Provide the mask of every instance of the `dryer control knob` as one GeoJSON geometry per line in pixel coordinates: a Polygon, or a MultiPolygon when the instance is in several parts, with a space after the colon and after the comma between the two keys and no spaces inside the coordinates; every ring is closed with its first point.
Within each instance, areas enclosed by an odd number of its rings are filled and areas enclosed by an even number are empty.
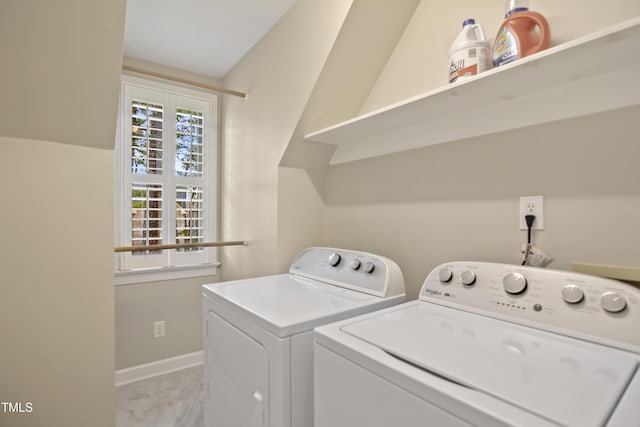
{"type": "Polygon", "coordinates": [[[367,273],[372,274],[375,269],[375,264],[371,261],[369,261],[365,263],[364,268],[364,272],[367,273]]]}
{"type": "Polygon", "coordinates": [[[335,267],[336,266],[341,262],[341,256],[337,253],[333,252],[330,256],[328,260],[330,265],[331,266],[335,267]]]}
{"type": "Polygon", "coordinates": [[[601,297],[601,305],[603,309],[609,312],[616,313],[625,310],[626,306],[626,300],[622,296],[615,292],[604,292],[601,297]]]}
{"type": "Polygon", "coordinates": [[[570,304],[576,304],[580,302],[584,299],[584,292],[578,286],[574,285],[566,285],[562,290],[562,297],[564,301],[570,304]]]}
{"type": "Polygon", "coordinates": [[[519,294],[525,291],[527,287],[527,280],[522,274],[518,273],[508,273],[503,279],[503,286],[505,291],[510,294],[519,294]]]}
{"type": "Polygon", "coordinates": [[[439,281],[444,283],[448,282],[452,279],[453,273],[451,269],[447,268],[441,268],[438,273],[439,281]]]}
{"type": "Polygon", "coordinates": [[[357,259],[355,259],[351,262],[350,267],[353,270],[357,270],[360,268],[361,264],[361,262],[357,259]]]}
{"type": "Polygon", "coordinates": [[[474,284],[476,280],[476,276],[474,272],[473,271],[465,270],[461,275],[461,276],[460,280],[463,285],[468,286],[472,285],[474,284]]]}

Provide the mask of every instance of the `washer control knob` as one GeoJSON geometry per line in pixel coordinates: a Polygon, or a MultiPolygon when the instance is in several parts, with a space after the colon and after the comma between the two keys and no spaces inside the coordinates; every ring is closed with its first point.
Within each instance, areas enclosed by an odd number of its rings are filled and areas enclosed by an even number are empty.
{"type": "Polygon", "coordinates": [[[340,263],[342,258],[341,257],[339,254],[334,252],[334,253],[331,254],[328,260],[330,265],[331,266],[335,267],[336,266],[340,263]]]}
{"type": "Polygon", "coordinates": [[[601,305],[603,309],[609,312],[616,313],[625,310],[626,306],[626,300],[622,296],[615,292],[604,292],[601,297],[601,305]]]}
{"type": "Polygon", "coordinates": [[[448,282],[452,279],[453,275],[453,273],[451,269],[447,268],[443,268],[438,271],[439,281],[444,283],[448,282]]]}
{"type": "Polygon", "coordinates": [[[357,270],[360,268],[361,264],[361,262],[357,259],[355,259],[351,262],[350,267],[353,270],[357,270]]]}
{"type": "Polygon", "coordinates": [[[460,280],[463,285],[468,286],[472,285],[475,283],[476,279],[476,275],[473,271],[465,270],[461,275],[461,276],[460,280]]]}
{"type": "Polygon", "coordinates": [[[372,274],[375,269],[375,264],[371,261],[367,261],[365,264],[363,269],[365,273],[367,273],[372,274]]]}
{"type": "Polygon", "coordinates": [[[510,294],[519,294],[525,291],[527,287],[527,280],[522,274],[518,273],[508,273],[503,279],[503,286],[505,291],[510,294]]]}
{"type": "Polygon", "coordinates": [[[570,304],[576,304],[580,302],[584,299],[584,292],[578,286],[574,285],[566,285],[562,290],[562,297],[564,301],[570,304]]]}

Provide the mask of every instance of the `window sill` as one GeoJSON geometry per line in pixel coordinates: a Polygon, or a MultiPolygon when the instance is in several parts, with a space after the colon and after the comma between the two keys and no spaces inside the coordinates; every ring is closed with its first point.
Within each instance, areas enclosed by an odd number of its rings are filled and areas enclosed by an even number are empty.
{"type": "Polygon", "coordinates": [[[217,263],[198,266],[176,267],[140,270],[118,271],[114,274],[116,286],[151,282],[171,280],[198,277],[216,275],[217,271],[221,264],[217,263]]]}

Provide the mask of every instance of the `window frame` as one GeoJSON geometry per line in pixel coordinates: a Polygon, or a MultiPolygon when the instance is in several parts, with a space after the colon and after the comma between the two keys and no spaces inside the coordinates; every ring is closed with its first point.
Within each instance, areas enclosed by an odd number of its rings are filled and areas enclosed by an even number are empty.
{"type": "MultiPolygon", "coordinates": [[[[176,199],[176,186],[193,185],[199,181],[204,185],[204,220],[206,229],[204,241],[216,241],[218,232],[217,198],[218,190],[218,178],[217,167],[219,130],[218,132],[219,98],[217,94],[123,74],[121,81],[121,85],[115,153],[116,216],[115,239],[117,246],[131,246],[131,183],[161,182],[163,186],[163,199],[164,211],[169,217],[163,217],[164,239],[162,243],[175,243],[176,211],[175,203],[176,199]],[[163,175],[135,174],[131,172],[131,132],[130,128],[131,112],[127,94],[129,90],[147,92],[156,94],[143,101],[158,102],[164,106],[163,121],[163,175]],[[202,132],[209,137],[205,141],[203,175],[201,180],[176,175],[174,166],[176,145],[175,115],[178,109],[196,109],[190,99],[197,105],[205,102],[209,104],[209,111],[204,113],[210,117],[202,132]]],[[[207,247],[201,252],[181,253],[175,250],[163,250],[159,256],[138,254],[135,258],[144,257],[150,262],[134,262],[133,269],[130,262],[133,257],[132,252],[115,254],[115,274],[116,284],[134,283],[211,275],[215,275],[219,266],[217,247],[207,247]],[[188,259],[199,258],[196,262],[190,263],[188,259]]]]}

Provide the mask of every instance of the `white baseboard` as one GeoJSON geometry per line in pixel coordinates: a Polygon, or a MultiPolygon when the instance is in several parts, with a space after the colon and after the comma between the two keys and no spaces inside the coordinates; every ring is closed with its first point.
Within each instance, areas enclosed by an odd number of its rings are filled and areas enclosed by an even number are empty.
{"type": "Polygon", "coordinates": [[[186,354],[149,363],[115,371],[115,385],[119,386],[149,378],[192,367],[202,365],[204,356],[203,351],[200,351],[192,353],[186,354]]]}

